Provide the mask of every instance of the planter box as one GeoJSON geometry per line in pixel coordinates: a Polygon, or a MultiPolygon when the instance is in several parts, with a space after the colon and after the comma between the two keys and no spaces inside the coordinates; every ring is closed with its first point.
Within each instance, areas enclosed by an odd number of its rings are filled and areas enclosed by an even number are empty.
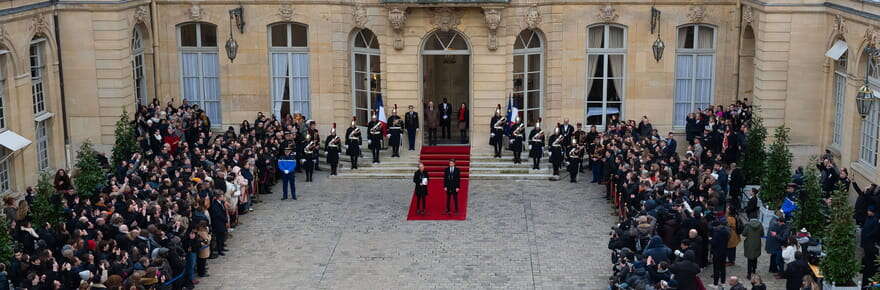
{"type": "Polygon", "coordinates": [[[827,281],[823,281],[823,290],[858,290],[862,287],[856,286],[835,286],[831,284],[827,281]]]}

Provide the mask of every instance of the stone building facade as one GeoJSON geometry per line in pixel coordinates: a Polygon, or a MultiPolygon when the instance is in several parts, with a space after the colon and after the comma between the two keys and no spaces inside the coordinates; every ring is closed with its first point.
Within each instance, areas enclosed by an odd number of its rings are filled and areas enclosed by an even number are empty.
{"type": "MultiPolygon", "coordinates": [[[[499,104],[505,111],[511,98],[530,125],[542,118],[544,130],[563,120],[601,126],[613,115],[627,120],[648,116],[660,131],[681,132],[684,116],[696,108],[748,98],[761,107],[768,126],[786,125],[793,129],[793,148],[801,164],[828,147],[862,181],[880,182],[877,160],[880,103],[864,122],[857,111],[854,98],[868,71],[865,47],[880,46],[880,4],[847,0],[784,0],[640,1],[614,2],[546,0],[324,0],[186,1],[170,0],[136,1],[12,1],[0,5],[0,44],[3,81],[5,129],[33,142],[7,158],[8,189],[19,191],[36,180],[38,152],[47,152],[50,168],[69,168],[72,149],[85,140],[112,146],[114,123],[123,109],[133,111],[136,103],[157,99],[179,103],[185,98],[205,108],[219,127],[233,126],[259,112],[301,113],[317,121],[324,133],[333,122],[344,128],[355,115],[364,123],[380,94],[388,112],[396,104],[402,112],[411,104],[421,113],[424,103],[448,98],[456,109],[461,102],[469,108],[469,138],[476,154],[488,152],[489,121],[499,104]],[[29,52],[34,39],[43,48],[44,79],[31,78],[29,52]],[[43,81],[47,115],[32,116],[34,82],[43,81]],[[843,62],[824,56],[839,39],[848,45],[843,62]],[[653,48],[658,39],[666,46],[658,61],[653,48]],[[47,134],[37,135],[37,118],[43,118],[47,134]],[[233,60],[226,45],[232,38],[237,46],[233,60]]],[[[0,165],[0,185],[4,175],[0,165]]]]}

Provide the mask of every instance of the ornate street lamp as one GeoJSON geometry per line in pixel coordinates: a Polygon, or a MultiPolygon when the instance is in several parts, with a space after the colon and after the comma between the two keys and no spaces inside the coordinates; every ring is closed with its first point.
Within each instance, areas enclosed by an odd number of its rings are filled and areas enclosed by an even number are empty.
{"type": "Polygon", "coordinates": [[[658,31],[658,36],[654,43],[653,42],[652,48],[653,54],[656,61],[659,62],[662,58],[665,45],[661,38],[659,33],[658,31]]]}
{"type": "Polygon", "coordinates": [[[880,98],[874,95],[873,91],[870,87],[868,81],[868,75],[871,69],[872,59],[876,62],[876,61],[880,60],[880,49],[871,46],[865,49],[868,56],[866,75],[864,80],[864,84],[858,91],[856,98],[856,102],[859,114],[862,119],[866,119],[875,104],[880,98]]]}
{"type": "Polygon", "coordinates": [[[237,51],[239,46],[233,35],[233,30],[236,26],[242,33],[244,28],[243,13],[243,7],[239,6],[241,7],[235,9],[229,10],[230,20],[230,30],[229,38],[225,45],[227,56],[230,60],[230,62],[233,62],[237,55],[237,51]]]}
{"type": "Polygon", "coordinates": [[[664,48],[665,50],[665,45],[661,38],[660,34],[660,30],[659,26],[661,13],[659,10],[652,6],[651,9],[651,33],[657,32],[657,38],[654,42],[652,46],[652,50],[654,58],[658,62],[662,59],[664,48]]]}

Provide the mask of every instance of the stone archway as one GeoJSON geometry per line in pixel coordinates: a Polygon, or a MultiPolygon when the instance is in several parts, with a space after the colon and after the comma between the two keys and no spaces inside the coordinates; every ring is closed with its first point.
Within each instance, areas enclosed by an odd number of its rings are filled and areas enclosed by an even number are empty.
{"type": "MultiPolygon", "coordinates": [[[[438,112],[445,98],[451,108],[451,113],[445,121],[441,115],[438,119],[441,125],[437,133],[437,144],[457,144],[468,143],[469,138],[466,123],[463,123],[464,131],[459,129],[458,108],[463,104],[470,109],[471,65],[471,54],[470,45],[463,34],[455,30],[435,30],[426,36],[421,46],[421,96],[424,114],[430,114],[428,107],[429,102],[433,103],[435,111],[438,112]],[[449,126],[449,135],[444,134],[444,121],[449,126]]],[[[424,144],[429,144],[427,138],[424,144]]],[[[429,134],[424,134],[426,139],[429,134]]]]}

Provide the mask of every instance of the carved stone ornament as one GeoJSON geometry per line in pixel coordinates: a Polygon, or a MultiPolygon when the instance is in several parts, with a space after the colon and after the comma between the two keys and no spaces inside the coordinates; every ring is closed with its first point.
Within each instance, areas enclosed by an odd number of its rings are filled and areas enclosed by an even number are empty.
{"type": "Polygon", "coordinates": [[[489,31],[489,38],[488,49],[493,51],[497,49],[497,30],[501,22],[501,13],[499,8],[483,8],[484,17],[489,31]]]}
{"type": "Polygon", "coordinates": [[[142,5],[142,6],[137,7],[134,12],[134,19],[136,23],[142,23],[146,24],[149,23],[150,19],[150,13],[149,9],[146,5],[142,5]]]}
{"type": "Polygon", "coordinates": [[[48,33],[52,30],[50,30],[50,26],[43,14],[37,14],[33,16],[30,28],[31,33],[32,32],[39,32],[48,33]]]}
{"type": "Polygon", "coordinates": [[[880,47],[880,31],[877,27],[873,26],[870,26],[866,31],[864,38],[865,43],[869,46],[878,47],[880,47]]]}
{"type": "Polygon", "coordinates": [[[751,24],[754,20],[754,14],[753,9],[751,6],[745,5],[743,9],[742,16],[742,21],[747,24],[751,24]]]}
{"type": "Polygon", "coordinates": [[[393,46],[396,50],[400,50],[404,48],[404,41],[402,37],[402,30],[407,19],[405,7],[393,7],[388,10],[388,19],[394,32],[395,40],[394,38],[393,46]]]}
{"type": "Polygon", "coordinates": [[[200,21],[204,15],[204,11],[202,7],[196,4],[194,4],[188,9],[190,19],[194,21],[200,21]]]}
{"type": "Polygon", "coordinates": [[[284,21],[292,21],[294,17],[294,10],[290,4],[283,4],[278,11],[278,15],[281,20],[284,21]]]}
{"type": "Polygon", "coordinates": [[[444,32],[454,29],[461,23],[461,15],[454,8],[446,7],[442,7],[433,9],[432,8],[432,13],[431,24],[437,28],[444,32]]]}
{"type": "Polygon", "coordinates": [[[537,29],[541,22],[542,21],[542,17],[539,12],[537,5],[533,5],[529,7],[524,17],[524,21],[527,28],[532,29],[537,29]]]}
{"type": "Polygon", "coordinates": [[[697,5],[690,7],[687,16],[690,23],[702,23],[704,20],[706,15],[706,11],[705,7],[697,5]]]}
{"type": "Polygon", "coordinates": [[[833,27],[835,31],[839,34],[845,34],[847,31],[846,24],[846,20],[842,15],[838,14],[836,14],[834,18],[834,25],[833,27]]]}
{"type": "Polygon", "coordinates": [[[355,27],[362,29],[366,28],[368,20],[367,10],[364,6],[359,3],[353,6],[352,13],[352,19],[353,17],[355,27]]]}
{"type": "Polygon", "coordinates": [[[619,16],[613,6],[609,5],[605,5],[604,7],[600,8],[598,12],[597,13],[597,17],[603,22],[609,23],[611,22],[615,22],[616,20],[619,16]]]}

